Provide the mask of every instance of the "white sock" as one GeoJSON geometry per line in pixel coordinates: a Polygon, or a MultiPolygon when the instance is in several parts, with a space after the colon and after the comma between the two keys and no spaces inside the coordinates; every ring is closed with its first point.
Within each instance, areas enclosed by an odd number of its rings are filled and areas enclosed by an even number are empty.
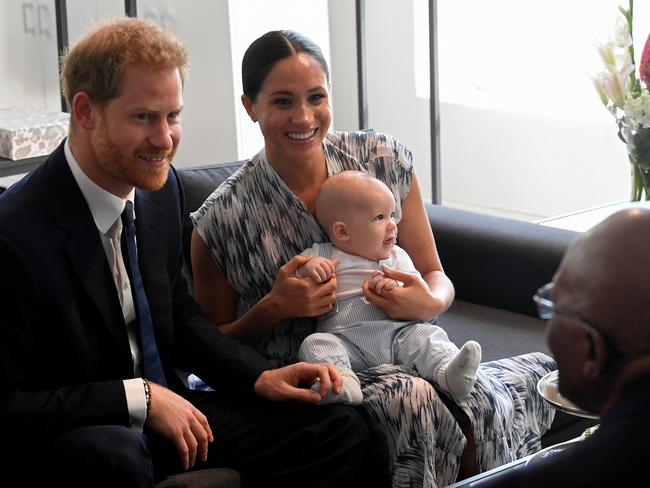
{"type": "MultiPolygon", "coordinates": [[[[361,403],[363,398],[359,380],[352,370],[346,369],[340,370],[343,380],[343,384],[340,394],[335,394],[332,389],[328,390],[317,405],[323,405],[335,403],[342,403],[352,405],[357,405],[361,403]]],[[[316,391],[320,391],[320,381],[318,380],[312,384],[311,389],[316,391]]]]}
{"type": "Polygon", "coordinates": [[[470,393],[476,381],[476,372],[479,366],[481,359],[481,346],[475,341],[468,341],[462,347],[453,359],[441,367],[437,374],[438,385],[445,391],[449,393],[456,399],[462,398],[470,393]]]}

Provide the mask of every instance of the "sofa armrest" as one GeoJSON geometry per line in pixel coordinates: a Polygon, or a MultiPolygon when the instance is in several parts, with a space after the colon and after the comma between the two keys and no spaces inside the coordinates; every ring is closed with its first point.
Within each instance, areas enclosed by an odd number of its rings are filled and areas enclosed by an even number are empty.
{"type": "Polygon", "coordinates": [[[536,316],[536,309],[531,297],[538,288],[552,279],[569,244],[579,234],[575,232],[512,219],[493,216],[431,204],[427,204],[426,208],[444,270],[454,284],[457,298],[470,302],[536,316]]]}

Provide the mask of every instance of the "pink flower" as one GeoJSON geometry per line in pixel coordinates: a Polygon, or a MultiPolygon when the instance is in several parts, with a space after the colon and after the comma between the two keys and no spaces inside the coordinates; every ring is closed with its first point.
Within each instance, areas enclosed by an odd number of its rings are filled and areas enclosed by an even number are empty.
{"type": "Polygon", "coordinates": [[[639,68],[639,74],[641,79],[645,84],[648,89],[650,89],[650,34],[646,41],[641,57],[639,68]]]}

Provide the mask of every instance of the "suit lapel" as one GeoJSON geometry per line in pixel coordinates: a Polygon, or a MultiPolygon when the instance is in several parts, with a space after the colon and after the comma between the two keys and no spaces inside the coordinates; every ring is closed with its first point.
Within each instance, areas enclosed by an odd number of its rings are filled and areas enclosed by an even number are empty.
{"type": "Polygon", "coordinates": [[[164,207],[161,202],[165,200],[166,193],[164,189],[156,192],[149,192],[136,189],[135,206],[138,258],[144,286],[152,316],[158,349],[164,365],[170,359],[169,345],[173,343],[173,327],[169,326],[173,323],[173,310],[170,299],[172,292],[170,288],[169,271],[169,248],[173,244],[169,242],[169,221],[171,217],[168,213],[174,206],[164,207]]]}
{"type": "MultiPolygon", "coordinates": [[[[164,252],[166,248],[165,243],[160,242],[161,236],[161,230],[164,226],[164,210],[154,199],[151,192],[143,191],[136,189],[135,202],[135,208],[138,255],[138,259],[146,290],[153,274],[158,274],[160,266],[166,262],[164,252]]],[[[150,292],[146,295],[150,297],[150,292]]]]}
{"type": "MultiPolygon", "coordinates": [[[[97,308],[104,322],[117,342],[122,348],[129,349],[128,339],[118,296],[103,246],[89,208],[66,162],[61,145],[48,162],[49,179],[53,182],[51,187],[54,212],[57,225],[69,233],[67,248],[68,257],[72,267],[77,274],[87,294],[85,298],[77,298],[90,300],[97,308]]],[[[87,324],[89,328],[95,324],[87,324]]]]}
{"type": "Polygon", "coordinates": [[[165,225],[165,217],[164,210],[156,201],[151,192],[143,191],[136,188],[135,205],[135,221],[137,236],[138,259],[145,289],[153,315],[155,307],[154,303],[158,294],[153,290],[160,289],[156,281],[162,276],[166,277],[166,256],[165,252],[167,248],[162,231],[165,225]]]}

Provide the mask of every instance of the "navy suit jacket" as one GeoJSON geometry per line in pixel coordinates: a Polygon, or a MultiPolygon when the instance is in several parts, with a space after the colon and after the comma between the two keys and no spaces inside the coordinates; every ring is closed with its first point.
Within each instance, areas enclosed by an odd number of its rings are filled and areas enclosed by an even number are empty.
{"type": "MultiPolygon", "coordinates": [[[[130,425],[122,379],[134,377],[126,329],[116,289],[102,244],[88,206],[66,163],[62,143],[43,164],[0,196],[0,416],[0,431],[21,436],[56,436],[77,426],[104,424],[130,425]]],[[[170,388],[182,394],[183,386],[174,373],[175,368],[193,372],[222,394],[236,394],[234,390],[252,392],[255,379],[271,365],[253,349],[221,336],[216,327],[205,317],[189,294],[182,273],[181,231],[184,212],[181,182],[172,168],[164,188],[154,192],[136,190],[135,205],[139,262],[152,314],[157,343],[170,388]]]]}

